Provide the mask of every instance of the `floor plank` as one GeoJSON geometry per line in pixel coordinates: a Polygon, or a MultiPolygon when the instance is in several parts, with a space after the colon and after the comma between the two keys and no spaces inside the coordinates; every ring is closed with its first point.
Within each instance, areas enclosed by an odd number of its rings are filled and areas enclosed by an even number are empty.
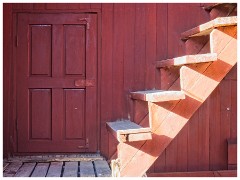
{"type": "Polygon", "coordinates": [[[63,177],[77,177],[78,173],[78,162],[65,162],[64,172],[63,173],[63,177]]]}
{"type": "Polygon", "coordinates": [[[111,171],[107,162],[107,161],[100,160],[96,160],[95,162],[94,160],[95,170],[96,168],[96,173],[97,177],[111,177],[111,171]]]}
{"type": "Polygon", "coordinates": [[[15,162],[17,163],[12,163],[6,167],[5,171],[3,173],[3,177],[13,177],[21,166],[22,166],[22,163],[20,162],[15,162]]]}
{"type": "Polygon", "coordinates": [[[37,163],[24,163],[26,164],[22,164],[24,165],[19,169],[15,175],[15,177],[29,177],[31,174],[36,164],[37,163]]]}
{"type": "Polygon", "coordinates": [[[47,171],[49,167],[49,163],[38,163],[33,172],[31,176],[32,177],[45,177],[47,173],[47,171]]]}
{"type": "Polygon", "coordinates": [[[80,177],[95,177],[95,174],[93,165],[94,164],[90,161],[86,162],[80,162],[80,177]]]}
{"type": "Polygon", "coordinates": [[[63,164],[63,162],[51,162],[47,175],[47,177],[60,177],[61,175],[62,168],[63,164]]]}

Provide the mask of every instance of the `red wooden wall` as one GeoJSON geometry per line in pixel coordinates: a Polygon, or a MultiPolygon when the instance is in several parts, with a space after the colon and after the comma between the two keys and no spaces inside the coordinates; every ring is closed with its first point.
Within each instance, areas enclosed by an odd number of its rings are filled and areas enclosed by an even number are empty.
{"type": "MultiPolygon", "coordinates": [[[[101,39],[99,45],[99,69],[98,78],[100,82],[99,93],[99,102],[98,106],[100,125],[100,150],[103,155],[107,157],[111,156],[115,149],[112,137],[108,135],[106,128],[106,122],[117,119],[133,117],[134,104],[127,94],[131,91],[158,88],[160,88],[160,77],[155,67],[155,61],[163,59],[170,58],[183,54],[182,50],[184,43],[179,39],[180,33],[209,20],[209,13],[204,10],[199,3],[189,4],[105,4],[85,4],[4,4],[4,119],[4,156],[16,149],[15,138],[16,140],[14,109],[14,94],[15,90],[13,84],[11,83],[14,79],[11,59],[12,53],[12,12],[22,11],[27,12],[38,11],[52,12],[71,11],[94,11],[98,12],[100,26],[99,39],[101,39]]],[[[227,138],[236,138],[237,134],[236,125],[236,105],[237,90],[236,69],[234,69],[229,74],[217,88],[204,104],[195,114],[187,125],[183,128],[179,134],[149,170],[149,172],[165,172],[227,169],[227,138]]]]}

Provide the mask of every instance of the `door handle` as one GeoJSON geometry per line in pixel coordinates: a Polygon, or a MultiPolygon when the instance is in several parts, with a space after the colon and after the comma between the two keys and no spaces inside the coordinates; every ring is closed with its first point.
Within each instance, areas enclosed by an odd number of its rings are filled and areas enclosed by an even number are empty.
{"type": "Polygon", "coordinates": [[[76,87],[91,87],[95,86],[95,80],[93,79],[81,79],[79,80],[75,80],[74,84],[75,84],[76,87]]]}

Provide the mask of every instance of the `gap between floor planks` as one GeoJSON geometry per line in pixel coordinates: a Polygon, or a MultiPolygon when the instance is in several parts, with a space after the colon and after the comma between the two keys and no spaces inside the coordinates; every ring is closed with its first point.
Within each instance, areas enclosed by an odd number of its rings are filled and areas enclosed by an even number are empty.
{"type": "Polygon", "coordinates": [[[12,162],[4,162],[3,175],[5,177],[60,177],[110,177],[111,175],[111,171],[109,166],[106,160],[97,158],[98,159],[93,160],[93,158],[91,158],[86,161],[57,161],[47,162],[49,161],[41,162],[36,161],[34,162],[30,161],[26,161],[26,158],[21,158],[26,162],[22,161],[22,163],[19,158],[18,161],[14,161],[11,158],[12,162]]]}

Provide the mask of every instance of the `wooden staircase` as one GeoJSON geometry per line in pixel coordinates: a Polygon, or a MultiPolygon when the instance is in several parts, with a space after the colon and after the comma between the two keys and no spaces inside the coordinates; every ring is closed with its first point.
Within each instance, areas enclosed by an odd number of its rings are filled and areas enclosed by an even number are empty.
{"type": "Polygon", "coordinates": [[[136,100],[147,101],[148,105],[149,127],[145,127],[145,120],[138,125],[128,120],[124,120],[106,123],[110,134],[111,132],[118,141],[117,152],[112,158],[112,176],[119,176],[123,177],[130,176],[143,176],[149,168],[180,131],[196,111],[208,97],[226,75],[237,62],[237,16],[220,17],[196,27],[181,34],[181,39],[185,41],[186,49],[185,56],[159,61],[156,64],[156,68],[160,68],[162,72],[166,71],[170,71],[176,66],[180,67],[180,72],[178,77],[173,77],[170,85],[163,86],[165,90],[159,90],[139,91],[130,93],[131,98],[136,100]]]}

